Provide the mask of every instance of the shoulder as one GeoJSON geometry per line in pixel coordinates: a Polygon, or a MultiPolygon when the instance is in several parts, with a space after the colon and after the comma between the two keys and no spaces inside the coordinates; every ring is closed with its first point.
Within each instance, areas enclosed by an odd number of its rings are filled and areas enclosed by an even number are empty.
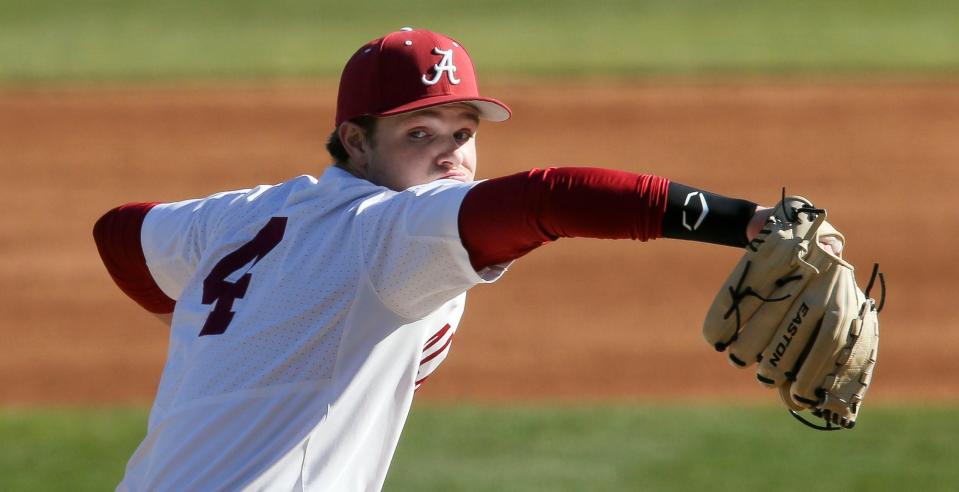
{"type": "Polygon", "coordinates": [[[457,223],[461,203],[475,183],[464,183],[451,180],[440,180],[399,191],[386,190],[368,197],[359,206],[357,212],[364,219],[368,226],[400,233],[410,236],[441,238],[459,238],[459,232],[457,223]]]}

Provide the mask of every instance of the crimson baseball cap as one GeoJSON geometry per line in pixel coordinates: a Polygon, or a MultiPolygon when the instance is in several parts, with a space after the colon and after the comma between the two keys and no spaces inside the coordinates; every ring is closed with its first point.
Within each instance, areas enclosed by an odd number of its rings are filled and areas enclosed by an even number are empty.
{"type": "Polygon", "coordinates": [[[473,64],[465,48],[458,42],[442,34],[420,29],[404,28],[364,44],[348,61],[341,75],[337,104],[336,125],[359,116],[389,116],[454,102],[468,103],[477,108],[481,117],[493,121],[504,121],[510,117],[511,110],[499,100],[480,96],[473,64]]]}

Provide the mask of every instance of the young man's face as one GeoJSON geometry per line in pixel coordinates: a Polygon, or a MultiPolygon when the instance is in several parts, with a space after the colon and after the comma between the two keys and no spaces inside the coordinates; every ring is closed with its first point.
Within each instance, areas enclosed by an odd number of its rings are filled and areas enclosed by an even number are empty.
{"type": "Polygon", "coordinates": [[[363,154],[350,160],[352,167],[371,182],[396,190],[400,190],[441,179],[452,179],[464,182],[473,182],[476,169],[476,155],[475,138],[479,123],[478,111],[470,105],[459,103],[434,107],[414,112],[378,119],[372,144],[367,140],[363,154]]]}

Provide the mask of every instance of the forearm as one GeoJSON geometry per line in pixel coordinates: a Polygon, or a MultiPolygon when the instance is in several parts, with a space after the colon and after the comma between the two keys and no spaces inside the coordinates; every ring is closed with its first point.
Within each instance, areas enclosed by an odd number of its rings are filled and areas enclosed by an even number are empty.
{"type": "Polygon", "coordinates": [[[541,245],[561,237],[582,237],[647,240],[662,237],[678,238],[742,247],[758,233],[769,213],[755,213],[766,208],[744,200],[732,199],[679,184],[662,177],[591,168],[553,168],[535,170],[488,180],[475,186],[464,199],[459,216],[460,235],[474,268],[479,269],[519,258],[541,245]]]}
{"type": "Polygon", "coordinates": [[[468,193],[462,204],[459,219],[460,235],[474,268],[478,269],[518,258],[547,242],[563,237],[581,237],[646,240],[662,236],[662,216],[665,208],[668,180],[657,176],[635,174],[605,169],[583,168],[552,168],[534,170],[489,180],[479,184],[468,193]]]}
{"type": "MultiPolygon", "coordinates": [[[[663,229],[665,237],[738,247],[745,247],[753,235],[752,224],[758,205],[746,200],[728,197],[675,182],[671,182],[669,188],[663,229]]],[[[763,223],[759,222],[759,227],[754,230],[757,234],[763,223]]]]}

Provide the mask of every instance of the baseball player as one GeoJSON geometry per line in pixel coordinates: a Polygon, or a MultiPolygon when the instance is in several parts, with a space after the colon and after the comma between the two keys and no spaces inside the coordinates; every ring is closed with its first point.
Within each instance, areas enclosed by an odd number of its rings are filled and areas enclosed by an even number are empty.
{"type": "Polygon", "coordinates": [[[474,67],[465,48],[455,40],[434,32],[404,28],[363,45],[345,65],[339,88],[335,126],[327,147],[336,162],[317,178],[306,174],[276,185],[213,194],[205,198],[165,203],[130,203],[109,211],[94,226],[94,237],[105,266],[117,285],[132,299],[170,324],[169,353],[149,419],[147,435],[130,459],[118,490],[284,490],[360,491],[381,489],[415,392],[447,357],[464,308],[468,288],[499,279],[513,260],[559,237],[629,238],[642,241],[667,236],[743,247],[757,235],[772,211],[748,201],[724,197],[654,176],[591,168],[547,168],[477,182],[476,134],[482,120],[503,121],[511,115],[506,103],[479,94],[474,67]]]}

